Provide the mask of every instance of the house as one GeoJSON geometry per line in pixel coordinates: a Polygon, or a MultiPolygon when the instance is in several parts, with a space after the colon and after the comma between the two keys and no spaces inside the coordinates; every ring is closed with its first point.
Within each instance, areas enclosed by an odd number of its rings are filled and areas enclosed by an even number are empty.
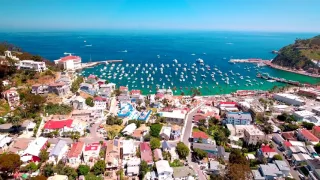
{"type": "Polygon", "coordinates": [[[273,134],[272,139],[276,144],[280,145],[284,144],[282,143],[286,141],[282,138],[282,136],[278,134],[277,134],[273,134]]]}
{"type": "Polygon", "coordinates": [[[287,140],[291,140],[295,141],[296,139],[294,136],[294,132],[282,132],[281,134],[284,139],[287,140]]]}
{"type": "Polygon", "coordinates": [[[100,151],[101,147],[101,144],[99,142],[95,142],[97,143],[86,144],[84,148],[83,153],[84,162],[95,162],[95,160],[99,160],[100,159],[99,156],[100,151]]]}
{"type": "Polygon", "coordinates": [[[175,124],[171,126],[171,138],[174,140],[178,139],[179,137],[180,139],[181,133],[181,127],[177,125],[175,125],[175,124]]]}
{"type": "Polygon", "coordinates": [[[127,170],[126,172],[127,176],[138,176],[139,174],[139,170],[141,162],[140,158],[133,158],[128,160],[126,166],[127,164],[127,170]]]}
{"type": "Polygon", "coordinates": [[[268,164],[264,165],[266,164],[260,164],[259,166],[259,170],[262,176],[267,180],[272,180],[277,178],[284,177],[284,175],[278,168],[275,164],[269,163],[268,164]]]}
{"type": "Polygon", "coordinates": [[[170,166],[168,161],[164,160],[160,160],[156,162],[157,176],[158,180],[163,180],[172,178],[173,173],[173,169],[170,166]]]}
{"type": "Polygon", "coordinates": [[[306,149],[304,148],[306,147],[298,146],[289,146],[286,150],[288,156],[290,157],[294,154],[305,153],[303,154],[308,154],[306,149]]]}
{"type": "Polygon", "coordinates": [[[114,92],[115,88],[116,85],[113,83],[107,83],[109,84],[104,84],[100,85],[100,87],[98,91],[98,95],[104,98],[108,98],[112,96],[110,95],[114,92]]]}
{"type": "Polygon", "coordinates": [[[75,98],[74,96],[70,102],[73,108],[73,109],[78,110],[88,109],[88,107],[86,103],[85,104],[85,99],[81,96],[75,96],[75,98]]]}
{"type": "Polygon", "coordinates": [[[162,160],[163,160],[162,151],[159,149],[155,149],[154,151],[153,149],[153,153],[155,161],[162,160]]]}
{"type": "Polygon", "coordinates": [[[98,91],[99,89],[99,85],[97,84],[92,84],[84,82],[85,83],[81,83],[80,86],[80,90],[91,95],[95,95],[98,91]]]}
{"type": "Polygon", "coordinates": [[[218,151],[216,144],[212,144],[200,143],[192,143],[192,148],[195,149],[197,149],[195,148],[203,150],[211,154],[215,154],[216,155],[218,151]]]}
{"type": "Polygon", "coordinates": [[[169,140],[171,135],[171,127],[167,126],[163,126],[160,132],[160,137],[165,140],[169,140]]]}
{"type": "Polygon", "coordinates": [[[61,58],[57,60],[54,60],[55,64],[60,65],[65,69],[63,70],[73,70],[80,69],[82,66],[81,61],[81,57],[77,56],[74,56],[70,54],[71,55],[67,56],[61,58]]]}
{"type": "Polygon", "coordinates": [[[274,163],[283,174],[285,177],[289,176],[290,174],[290,168],[286,162],[282,160],[275,160],[274,163]]]}
{"type": "Polygon", "coordinates": [[[173,167],[173,179],[176,180],[187,180],[191,177],[195,176],[195,172],[194,171],[191,167],[187,166],[182,166],[180,167],[173,167]]]}
{"type": "Polygon", "coordinates": [[[146,162],[147,162],[148,165],[152,165],[153,164],[153,160],[152,153],[149,143],[145,142],[141,142],[143,143],[140,143],[140,147],[141,159],[146,162]]]}
{"type": "Polygon", "coordinates": [[[60,175],[56,174],[53,176],[48,177],[48,179],[46,180],[68,180],[68,176],[66,175],[60,175]]]}
{"type": "Polygon", "coordinates": [[[141,91],[139,90],[131,90],[130,95],[131,93],[131,98],[136,100],[136,101],[141,98],[141,91]]]}
{"type": "Polygon", "coordinates": [[[303,110],[301,111],[296,111],[292,114],[296,120],[301,121],[304,119],[310,118],[311,117],[315,115],[314,113],[307,110],[303,110]]]}
{"type": "Polygon", "coordinates": [[[278,154],[275,149],[270,147],[269,145],[265,145],[263,144],[260,149],[257,150],[257,155],[259,158],[263,158],[272,159],[274,155],[277,155],[278,154]]]}
{"type": "Polygon", "coordinates": [[[59,96],[63,96],[67,95],[70,91],[70,87],[65,83],[63,82],[55,83],[57,82],[53,83],[52,83],[48,85],[49,88],[48,89],[49,93],[53,93],[59,96]]]}
{"type": "Polygon", "coordinates": [[[132,124],[127,125],[122,131],[123,134],[128,135],[132,135],[133,133],[137,128],[136,124],[134,123],[130,123],[132,124]]]}
{"type": "Polygon", "coordinates": [[[2,135],[0,135],[0,153],[1,153],[5,152],[8,148],[8,145],[14,140],[6,134],[2,135]]]}
{"type": "Polygon", "coordinates": [[[137,147],[136,148],[135,141],[132,139],[128,139],[130,140],[122,140],[123,150],[123,157],[124,159],[128,159],[135,156],[137,147]]]}
{"type": "Polygon", "coordinates": [[[48,141],[48,139],[43,137],[39,137],[29,143],[28,147],[21,153],[21,160],[24,162],[28,162],[30,161],[35,162],[39,162],[40,160],[39,153],[40,155],[41,150],[47,149],[46,148],[48,141]]]}
{"type": "Polygon", "coordinates": [[[279,94],[275,94],[274,93],[273,98],[276,100],[284,103],[290,105],[297,106],[301,106],[305,105],[305,101],[298,96],[292,94],[282,93],[277,93],[279,94]]]}
{"type": "Polygon", "coordinates": [[[292,158],[292,162],[294,165],[298,165],[303,164],[308,160],[314,159],[310,157],[310,155],[302,153],[297,153],[299,154],[293,154],[291,160],[292,158]]]}
{"type": "Polygon", "coordinates": [[[127,86],[121,86],[120,85],[119,90],[122,95],[129,95],[129,90],[127,86]]]}
{"type": "Polygon", "coordinates": [[[166,118],[166,122],[169,123],[181,125],[184,123],[184,120],[187,112],[184,110],[174,110],[170,112],[159,112],[159,115],[162,117],[166,118]]]}
{"type": "Polygon", "coordinates": [[[311,133],[317,137],[318,138],[320,138],[320,126],[313,126],[312,131],[311,129],[311,133]]]}
{"type": "Polygon", "coordinates": [[[47,85],[39,84],[35,84],[33,85],[32,86],[31,93],[34,94],[45,94],[49,93],[49,86],[47,85]]]}
{"type": "Polygon", "coordinates": [[[227,112],[226,115],[226,121],[225,119],[226,124],[241,125],[248,125],[252,122],[252,118],[250,113],[246,112],[227,112]]]}
{"type": "Polygon", "coordinates": [[[15,88],[10,88],[12,89],[7,90],[3,92],[2,93],[2,97],[3,95],[4,99],[6,99],[8,103],[10,108],[13,109],[18,106],[19,106],[20,102],[20,97],[18,93],[15,88]]]}
{"type": "Polygon", "coordinates": [[[18,69],[30,70],[39,72],[43,72],[43,71],[47,70],[47,68],[45,62],[41,62],[30,60],[20,60],[22,61],[17,61],[19,62],[15,65],[17,65],[18,69]]]}
{"type": "Polygon", "coordinates": [[[148,133],[150,129],[151,128],[145,125],[146,124],[141,124],[140,127],[135,130],[131,136],[135,139],[142,142],[143,141],[143,137],[147,134],[148,134],[148,133]]]}
{"type": "Polygon", "coordinates": [[[55,164],[61,160],[68,150],[68,146],[66,141],[60,140],[58,142],[50,152],[49,155],[49,160],[50,162],[54,162],[54,164],[55,164]]]}
{"type": "Polygon", "coordinates": [[[265,179],[261,174],[259,171],[260,170],[251,170],[252,174],[254,180],[265,180],[265,179]]]}
{"type": "Polygon", "coordinates": [[[23,138],[18,138],[20,139],[15,139],[11,144],[8,149],[7,152],[9,152],[21,155],[26,148],[27,150],[27,148],[32,140],[31,139],[23,138]]]}
{"type": "Polygon", "coordinates": [[[94,105],[95,108],[105,110],[107,107],[107,98],[104,98],[100,96],[98,96],[93,99],[94,105]]]}
{"type": "Polygon", "coordinates": [[[122,145],[122,141],[118,139],[114,139],[114,140],[107,141],[106,147],[107,145],[105,156],[106,169],[110,170],[113,169],[117,169],[119,165],[120,161],[120,150],[123,146],[122,145]]]}
{"type": "Polygon", "coordinates": [[[82,162],[83,160],[83,151],[85,146],[84,142],[75,142],[77,143],[73,143],[70,150],[67,155],[68,161],[71,164],[78,164],[82,162]]]}
{"type": "Polygon", "coordinates": [[[300,129],[297,131],[297,135],[298,139],[306,142],[310,142],[315,145],[316,144],[319,142],[319,139],[308,130],[306,129],[300,129]]]}
{"type": "Polygon", "coordinates": [[[163,141],[162,144],[162,150],[165,151],[169,151],[174,148],[171,144],[168,143],[168,141],[163,141]]]}
{"type": "Polygon", "coordinates": [[[255,145],[259,142],[261,142],[265,139],[265,135],[261,130],[256,127],[247,127],[246,129],[245,127],[244,134],[244,139],[243,137],[244,141],[248,144],[252,144],[255,145]]]}
{"type": "Polygon", "coordinates": [[[79,132],[81,137],[84,133],[85,126],[83,123],[79,123],[79,121],[76,121],[72,119],[67,119],[65,120],[50,120],[46,122],[43,128],[43,132],[44,134],[48,134],[57,130],[60,136],[64,136],[64,133],[71,132],[79,132]]]}
{"type": "Polygon", "coordinates": [[[220,172],[224,171],[225,167],[225,165],[221,164],[217,161],[211,161],[210,160],[208,169],[207,171],[211,173],[216,174],[216,175],[222,173],[220,172]]]}
{"type": "Polygon", "coordinates": [[[192,134],[193,142],[204,143],[208,143],[208,139],[209,137],[205,132],[199,131],[197,132],[193,132],[192,134]]]}

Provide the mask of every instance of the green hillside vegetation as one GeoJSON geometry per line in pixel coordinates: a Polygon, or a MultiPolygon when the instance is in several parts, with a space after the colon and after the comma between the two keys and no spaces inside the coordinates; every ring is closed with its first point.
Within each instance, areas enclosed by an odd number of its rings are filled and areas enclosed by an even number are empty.
{"type": "Polygon", "coordinates": [[[311,68],[313,68],[320,69],[312,60],[316,61],[320,61],[320,35],[319,35],[309,39],[296,39],[294,44],[289,45],[282,48],[272,62],[273,63],[280,66],[289,67],[297,69],[302,69],[307,70],[311,68]]]}

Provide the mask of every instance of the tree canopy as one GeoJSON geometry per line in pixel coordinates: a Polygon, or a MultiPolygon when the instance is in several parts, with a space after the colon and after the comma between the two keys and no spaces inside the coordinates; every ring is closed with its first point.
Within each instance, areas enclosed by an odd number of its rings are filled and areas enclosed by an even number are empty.
{"type": "Polygon", "coordinates": [[[196,148],[193,150],[195,155],[200,159],[202,160],[203,158],[207,157],[208,153],[206,151],[196,148]]]}
{"type": "Polygon", "coordinates": [[[0,171],[5,172],[12,173],[21,166],[22,162],[21,163],[20,156],[17,154],[12,154],[8,153],[10,154],[1,154],[0,157],[0,171]]]}
{"type": "Polygon", "coordinates": [[[162,128],[162,124],[152,124],[150,128],[150,135],[153,137],[159,137],[160,132],[162,128]]]}
{"type": "Polygon", "coordinates": [[[160,148],[161,142],[160,144],[160,139],[158,138],[152,137],[150,141],[150,145],[152,150],[159,148],[160,148]]]}
{"type": "Polygon", "coordinates": [[[176,150],[180,158],[185,159],[187,159],[185,158],[189,155],[190,151],[188,147],[182,142],[179,142],[177,145],[176,150]]]}
{"type": "Polygon", "coordinates": [[[90,166],[86,165],[81,165],[83,164],[79,165],[78,170],[78,174],[81,175],[87,175],[90,171],[90,166]]]}
{"type": "Polygon", "coordinates": [[[96,175],[104,174],[104,173],[106,166],[105,162],[102,160],[100,160],[96,162],[92,168],[91,171],[96,175]]]}

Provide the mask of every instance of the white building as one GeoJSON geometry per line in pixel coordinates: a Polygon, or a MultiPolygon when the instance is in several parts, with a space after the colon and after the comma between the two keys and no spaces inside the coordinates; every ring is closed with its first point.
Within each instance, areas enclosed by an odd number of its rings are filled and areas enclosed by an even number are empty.
{"type": "Polygon", "coordinates": [[[309,118],[315,115],[314,113],[306,110],[302,110],[304,111],[295,111],[293,114],[293,116],[299,121],[303,121],[301,120],[309,118]]]}
{"type": "Polygon", "coordinates": [[[11,51],[7,50],[8,51],[4,51],[5,57],[11,58],[12,59],[17,61],[20,59],[17,57],[12,55],[11,51]]]}
{"type": "Polygon", "coordinates": [[[18,69],[22,69],[31,70],[39,72],[43,72],[43,71],[47,70],[47,68],[45,62],[41,62],[30,60],[22,60],[17,63],[18,69]]]}
{"type": "Polygon", "coordinates": [[[137,146],[133,143],[136,142],[132,139],[128,139],[130,140],[124,140],[122,141],[123,149],[123,157],[126,158],[134,157],[134,156],[136,153],[137,146]]]}
{"type": "Polygon", "coordinates": [[[173,174],[173,170],[170,166],[168,161],[164,160],[160,160],[155,163],[156,165],[157,172],[158,176],[158,180],[160,180],[171,179],[173,174]]]}
{"type": "Polygon", "coordinates": [[[83,150],[83,157],[85,162],[94,162],[95,160],[99,159],[99,155],[101,147],[101,145],[98,141],[97,143],[86,144],[83,150]]]}
{"type": "Polygon", "coordinates": [[[134,133],[133,132],[137,129],[137,127],[135,123],[132,123],[128,125],[122,130],[122,133],[126,135],[130,135],[134,133]]]}
{"type": "Polygon", "coordinates": [[[226,117],[226,124],[241,125],[248,125],[252,122],[252,118],[250,113],[244,112],[227,112],[226,117]]]}
{"type": "Polygon", "coordinates": [[[68,55],[70,56],[63,57],[57,60],[54,60],[55,64],[62,65],[65,70],[73,70],[80,69],[82,66],[81,61],[81,57],[77,56],[76,56],[68,55]]]}
{"type": "Polygon", "coordinates": [[[166,122],[168,123],[179,124],[183,124],[185,117],[187,112],[184,110],[174,110],[171,112],[159,112],[159,115],[162,117],[166,118],[166,122]]]}
{"type": "Polygon", "coordinates": [[[97,98],[96,96],[93,100],[95,109],[96,108],[99,109],[103,109],[103,110],[107,108],[107,99],[99,96],[97,98]]]}
{"type": "Polygon", "coordinates": [[[19,105],[20,101],[20,97],[17,91],[14,88],[10,88],[12,89],[7,90],[3,92],[2,91],[2,96],[6,99],[8,103],[10,108],[13,109],[19,105]]]}
{"type": "Polygon", "coordinates": [[[65,157],[67,150],[68,152],[68,148],[69,149],[66,141],[60,140],[59,140],[57,144],[55,146],[50,152],[49,156],[49,160],[50,162],[54,162],[54,164],[55,164],[61,160],[64,155],[65,157]]]}
{"type": "Polygon", "coordinates": [[[169,140],[170,139],[171,131],[171,127],[167,126],[163,126],[160,133],[160,137],[165,140],[169,140]]]}
{"type": "Polygon", "coordinates": [[[262,142],[265,138],[265,134],[260,130],[256,127],[254,126],[249,126],[244,129],[244,139],[243,137],[244,141],[248,144],[252,144],[255,145],[259,142],[262,142]]]}
{"type": "Polygon", "coordinates": [[[305,105],[305,101],[298,96],[292,94],[282,93],[277,93],[279,94],[275,94],[274,93],[273,98],[276,100],[290,105],[299,106],[305,105]]]}

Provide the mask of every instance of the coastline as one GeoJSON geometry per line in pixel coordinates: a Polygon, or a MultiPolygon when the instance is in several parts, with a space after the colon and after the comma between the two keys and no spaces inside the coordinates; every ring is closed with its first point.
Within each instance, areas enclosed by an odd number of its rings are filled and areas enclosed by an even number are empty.
{"type": "Polygon", "coordinates": [[[273,64],[272,65],[272,61],[268,61],[264,62],[267,66],[272,68],[285,71],[298,74],[311,77],[316,78],[320,78],[320,75],[308,73],[304,71],[293,70],[285,67],[280,66],[273,64]]]}

